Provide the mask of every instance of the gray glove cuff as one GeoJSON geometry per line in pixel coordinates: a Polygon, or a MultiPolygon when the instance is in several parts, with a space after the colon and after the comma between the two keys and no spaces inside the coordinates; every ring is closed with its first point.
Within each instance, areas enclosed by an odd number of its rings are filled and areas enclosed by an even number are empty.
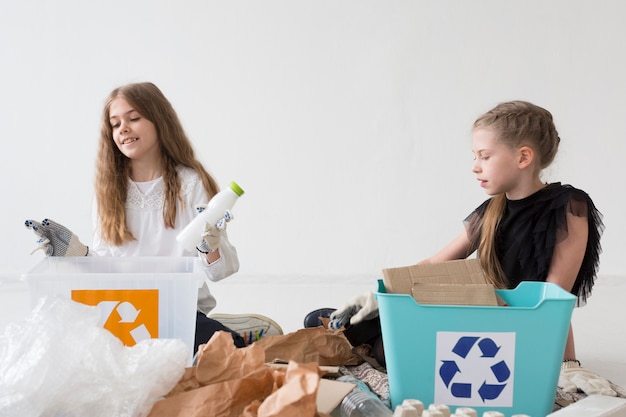
{"type": "Polygon", "coordinates": [[[202,239],[202,240],[196,247],[196,249],[200,252],[204,254],[208,254],[209,253],[214,252],[214,250],[210,248],[206,240],[202,239]]]}
{"type": "Polygon", "coordinates": [[[562,370],[566,369],[570,369],[581,368],[581,364],[579,360],[575,359],[564,359],[562,363],[562,367],[561,368],[562,370]]]}

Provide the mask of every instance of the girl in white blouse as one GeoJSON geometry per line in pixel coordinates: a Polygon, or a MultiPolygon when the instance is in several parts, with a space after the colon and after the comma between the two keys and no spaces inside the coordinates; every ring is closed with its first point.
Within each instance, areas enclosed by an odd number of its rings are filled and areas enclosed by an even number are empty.
{"type": "MultiPolygon", "coordinates": [[[[196,158],[193,148],[171,104],[157,86],[148,82],[124,85],[112,91],[105,103],[101,124],[96,180],[95,232],[92,250],[100,255],[121,256],[195,256],[183,249],[176,241],[176,236],[197,214],[195,206],[209,201],[219,190],[216,182],[196,158]]],[[[208,280],[218,281],[236,272],[239,267],[237,252],[228,240],[225,230],[221,231],[213,225],[206,225],[211,229],[205,236],[213,250],[203,243],[203,237],[198,235],[198,244],[206,249],[196,252],[204,264],[208,280]]],[[[220,323],[206,316],[217,304],[205,283],[199,291],[196,339],[195,347],[206,342],[216,330],[226,330],[220,323]]],[[[245,346],[244,341],[238,333],[232,332],[236,345],[245,346]]]]}
{"type": "MultiPolygon", "coordinates": [[[[212,281],[218,281],[238,271],[239,263],[236,250],[229,241],[224,227],[220,229],[214,225],[206,225],[204,234],[198,236],[198,251],[189,252],[176,242],[176,236],[197,214],[196,206],[206,204],[219,190],[216,182],[196,158],[193,148],[173,107],[156,85],[145,82],[125,85],[114,89],[107,98],[102,115],[95,186],[94,222],[95,229],[92,247],[87,247],[68,229],[48,219],[38,222],[27,219],[26,226],[40,236],[39,247],[49,256],[199,256],[204,266],[207,278],[212,281]]],[[[244,338],[206,315],[217,305],[205,282],[198,292],[195,350],[201,344],[206,343],[216,330],[230,331],[237,347],[245,346],[244,338]]]]}

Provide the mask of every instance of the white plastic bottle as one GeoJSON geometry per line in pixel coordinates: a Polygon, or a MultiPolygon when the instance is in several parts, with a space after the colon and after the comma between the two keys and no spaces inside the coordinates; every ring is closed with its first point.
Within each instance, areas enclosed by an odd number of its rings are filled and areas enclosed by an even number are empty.
{"type": "Polygon", "coordinates": [[[201,240],[201,236],[204,230],[205,223],[216,224],[224,215],[227,210],[231,210],[241,195],[245,192],[241,187],[233,181],[229,185],[229,187],[224,189],[213,196],[209,202],[206,209],[197,215],[177,236],[177,241],[182,245],[185,250],[194,251],[201,240]]]}

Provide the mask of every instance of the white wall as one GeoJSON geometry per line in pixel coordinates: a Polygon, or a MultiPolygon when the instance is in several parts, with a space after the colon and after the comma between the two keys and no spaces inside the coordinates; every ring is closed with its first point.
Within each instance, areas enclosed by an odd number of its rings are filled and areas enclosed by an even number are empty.
{"type": "Polygon", "coordinates": [[[429,256],[460,231],[462,219],[486,197],[471,173],[470,127],[475,117],[502,100],[526,99],[551,109],[563,141],[559,157],[545,178],[570,183],[589,192],[606,219],[601,274],[623,275],[624,197],[622,189],[625,148],[626,75],[626,3],[619,1],[423,1],[190,1],[180,2],[130,1],[86,2],[77,0],[0,2],[0,121],[3,149],[0,153],[0,192],[2,204],[0,251],[0,278],[14,278],[44,255],[29,255],[36,237],[22,226],[25,219],[49,217],[69,227],[88,245],[91,232],[91,204],[99,118],[104,99],[112,88],[131,81],[154,81],[173,102],[202,160],[223,187],[234,178],[246,191],[228,231],[241,257],[241,274],[256,276],[351,276],[371,282],[384,267],[407,265],[429,256]]]}

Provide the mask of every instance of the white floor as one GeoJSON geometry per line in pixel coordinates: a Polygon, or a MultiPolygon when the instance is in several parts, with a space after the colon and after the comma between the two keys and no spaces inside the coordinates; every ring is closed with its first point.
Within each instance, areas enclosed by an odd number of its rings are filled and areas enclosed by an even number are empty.
{"type": "Polygon", "coordinates": [[[626,388],[626,326],[624,322],[626,318],[626,277],[613,277],[600,277],[586,306],[574,310],[572,319],[577,355],[583,366],[607,378],[622,388],[626,388]]]}
{"type": "MultiPolygon", "coordinates": [[[[302,328],[303,317],[309,312],[320,307],[339,307],[351,296],[369,290],[375,290],[375,277],[267,277],[235,276],[210,286],[218,301],[217,313],[257,313],[269,316],[278,322],[286,333],[302,328]]],[[[603,277],[599,278],[587,306],[576,309],[573,314],[573,323],[578,357],[585,367],[607,378],[622,387],[626,387],[626,334],[623,321],[626,317],[626,277],[603,277]]],[[[4,334],[5,325],[23,318],[30,312],[30,301],[27,287],[16,275],[0,275],[0,334],[4,334]]]]}

